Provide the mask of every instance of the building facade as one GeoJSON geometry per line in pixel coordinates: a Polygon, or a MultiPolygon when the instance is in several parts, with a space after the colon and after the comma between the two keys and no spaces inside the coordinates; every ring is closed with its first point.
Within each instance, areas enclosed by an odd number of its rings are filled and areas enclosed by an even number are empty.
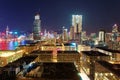
{"type": "Polygon", "coordinates": [[[73,40],[74,38],[74,27],[72,25],[70,28],[70,33],[69,37],[70,35],[70,40],[73,40]]]}
{"type": "Polygon", "coordinates": [[[104,42],[105,42],[105,31],[104,30],[100,30],[99,33],[99,41],[104,42]]]}
{"type": "Polygon", "coordinates": [[[67,29],[64,29],[63,32],[63,41],[68,41],[68,36],[67,29]]]}
{"type": "Polygon", "coordinates": [[[82,15],[72,15],[72,25],[74,28],[74,36],[75,34],[74,38],[75,40],[79,40],[80,41],[82,29],[82,15]]]}
{"type": "Polygon", "coordinates": [[[41,36],[40,38],[41,27],[41,23],[40,16],[38,13],[36,16],[35,14],[35,19],[33,24],[34,26],[33,32],[34,36],[34,40],[40,40],[41,36]]]}

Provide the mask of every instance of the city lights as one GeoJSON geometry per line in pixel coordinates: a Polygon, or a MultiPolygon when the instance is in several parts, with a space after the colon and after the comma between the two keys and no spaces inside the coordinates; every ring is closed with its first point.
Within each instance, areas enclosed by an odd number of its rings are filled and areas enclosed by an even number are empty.
{"type": "Polygon", "coordinates": [[[82,80],[90,80],[86,74],[84,73],[78,73],[79,76],[81,76],[82,80]]]}
{"type": "Polygon", "coordinates": [[[6,53],[2,53],[1,52],[0,57],[7,57],[15,54],[15,52],[4,52],[6,53]]]}
{"type": "Polygon", "coordinates": [[[4,0],[0,2],[1,7],[0,22],[0,80],[11,80],[9,79],[16,80],[119,80],[120,78],[120,30],[119,32],[120,22],[119,16],[120,10],[119,12],[120,4],[119,6],[120,1],[113,1],[115,5],[111,5],[113,2],[112,0],[108,1],[98,1],[90,2],[78,0],[71,1],[69,0],[47,0],[29,1],[29,5],[27,0],[10,1],[4,0]],[[105,15],[109,12],[109,15],[105,15]],[[74,15],[68,15],[72,13],[74,15]],[[5,25],[9,24],[9,27],[5,25]],[[40,8],[40,10],[35,10],[40,8]]]}

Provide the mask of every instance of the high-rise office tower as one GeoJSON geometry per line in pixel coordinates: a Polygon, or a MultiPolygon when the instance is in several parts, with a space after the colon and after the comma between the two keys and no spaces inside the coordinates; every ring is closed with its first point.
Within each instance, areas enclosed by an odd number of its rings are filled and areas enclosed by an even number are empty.
{"type": "Polygon", "coordinates": [[[34,36],[34,40],[40,40],[41,38],[40,34],[41,30],[41,23],[40,16],[41,15],[37,14],[35,16],[34,24],[33,22],[34,28],[33,32],[34,36]]]}
{"type": "Polygon", "coordinates": [[[74,32],[76,33],[80,33],[82,30],[82,15],[72,15],[72,26],[74,26],[74,32]]]}
{"type": "Polygon", "coordinates": [[[112,41],[116,41],[119,34],[118,31],[119,33],[117,24],[114,24],[113,28],[112,29],[112,41]]]}
{"type": "Polygon", "coordinates": [[[79,43],[81,41],[81,37],[82,27],[82,15],[72,15],[72,25],[74,28],[74,38],[75,40],[79,40],[79,43]]]}
{"type": "Polygon", "coordinates": [[[62,34],[63,38],[62,36],[63,40],[64,41],[68,41],[68,37],[67,28],[66,30],[63,26],[63,36],[62,34]]]}
{"type": "Polygon", "coordinates": [[[118,32],[118,28],[117,24],[114,24],[112,31],[113,33],[117,33],[118,32]]]}
{"type": "Polygon", "coordinates": [[[105,31],[104,30],[100,30],[99,33],[99,41],[104,42],[105,42],[105,31]]]}
{"type": "Polygon", "coordinates": [[[73,40],[74,38],[74,27],[72,25],[70,28],[70,40],[73,40]]]}
{"type": "Polygon", "coordinates": [[[86,40],[87,36],[86,38],[86,31],[82,31],[81,36],[81,38],[83,41],[86,40]]]}
{"type": "Polygon", "coordinates": [[[9,34],[9,27],[7,25],[6,32],[6,38],[8,38],[9,34]]]}
{"type": "Polygon", "coordinates": [[[105,41],[108,45],[109,41],[113,40],[112,39],[112,33],[106,33],[105,36],[105,41]]]}

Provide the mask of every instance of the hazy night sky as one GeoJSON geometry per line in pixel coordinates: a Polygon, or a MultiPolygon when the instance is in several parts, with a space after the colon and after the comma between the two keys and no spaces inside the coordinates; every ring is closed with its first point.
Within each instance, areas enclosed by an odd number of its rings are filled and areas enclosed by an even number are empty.
{"type": "Polygon", "coordinates": [[[85,30],[88,32],[96,32],[100,29],[103,28],[107,31],[111,31],[113,25],[116,23],[119,25],[120,25],[120,0],[0,0],[0,31],[6,30],[5,29],[8,24],[10,30],[14,30],[23,31],[21,30],[28,31],[32,31],[33,27],[34,16],[36,12],[40,12],[42,28],[44,31],[45,27],[47,30],[55,30],[57,31],[62,29],[62,26],[64,26],[69,29],[72,23],[72,14],[84,15],[83,16],[83,30],[85,30]]]}

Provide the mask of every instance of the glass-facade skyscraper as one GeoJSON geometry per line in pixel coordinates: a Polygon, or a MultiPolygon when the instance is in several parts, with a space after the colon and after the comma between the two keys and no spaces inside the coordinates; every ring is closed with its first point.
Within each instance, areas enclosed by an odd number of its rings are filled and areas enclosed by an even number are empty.
{"type": "Polygon", "coordinates": [[[34,28],[33,32],[34,36],[34,40],[40,40],[41,39],[40,35],[41,29],[41,23],[40,16],[41,15],[37,14],[35,16],[34,24],[33,22],[34,28]]]}

